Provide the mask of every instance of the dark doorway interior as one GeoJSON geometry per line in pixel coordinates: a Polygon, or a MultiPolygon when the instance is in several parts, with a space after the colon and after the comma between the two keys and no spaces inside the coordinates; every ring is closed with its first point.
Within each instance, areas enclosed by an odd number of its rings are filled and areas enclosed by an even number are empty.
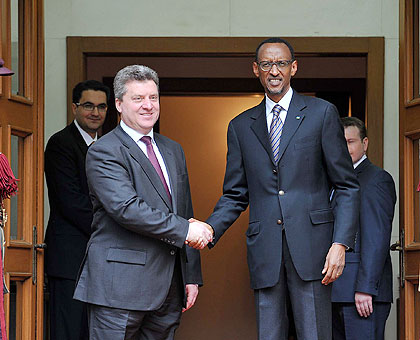
{"type": "MultiPolygon", "coordinates": [[[[296,78],[292,80],[291,86],[298,92],[310,94],[328,101],[336,105],[341,117],[351,115],[365,121],[366,90],[366,78],[314,78],[308,79],[296,78]]],[[[160,78],[160,90],[162,96],[168,95],[177,96],[189,95],[240,94],[262,93],[262,88],[257,78],[160,78]]],[[[103,129],[103,133],[107,133],[115,127],[118,121],[118,113],[115,108],[113,93],[109,102],[109,111],[103,129]]],[[[102,81],[113,90],[113,77],[103,77],[102,81]]]]}

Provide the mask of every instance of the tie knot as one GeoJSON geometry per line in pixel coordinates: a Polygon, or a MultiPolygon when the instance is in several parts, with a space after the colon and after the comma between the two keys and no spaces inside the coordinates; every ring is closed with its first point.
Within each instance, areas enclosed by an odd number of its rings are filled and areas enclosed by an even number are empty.
{"type": "Polygon", "coordinates": [[[282,107],[278,104],[277,104],[273,107],[272,111],[275,116],[278,116],[280,112],[282,109],[282,107]]]}
{"type": "Polygon", "coordinates": [[[151,137],[149,136],[143,136],[140,140],[146,144],[147,145],[151,145],[151,137]]]}

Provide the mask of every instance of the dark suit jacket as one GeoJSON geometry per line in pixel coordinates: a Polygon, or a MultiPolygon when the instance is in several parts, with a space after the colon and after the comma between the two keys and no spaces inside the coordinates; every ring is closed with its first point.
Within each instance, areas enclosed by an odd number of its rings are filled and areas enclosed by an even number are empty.
{"type": "Polygon", "coordinates": [[[360,183],[361,193],[361,199],[360,218],[358,228],[358,234],[354,251],[346,253],[346,265],[342,276],[333,283],[332,296],[332,302],[354,302],[355,291],[371,294],[375,302],[392,302],[393,298],[392,289],[392,269],[389,249],[396,197],[394,181],[388,172],[372,164],[369,160],[365,159],[355,170],[360,183]]]}
{"type": "Polygon", "coordinates": [[[53,135],[48,141],[45,152],[45,171],[50,208],[50,215],[45,240],[47,244],[45,269],[48,275],[62,278],[75,280],[84,255],[87,243],[91,233],[91,226],[93,214],[85,172],[85,159],[88,148],[83,138],[74,123],[53,135]]]}
{"type": "Polygon", "coordinates": [[[163,185],[152,164],[139,147],[118,125],[114,130],[104,136],[89,149],[86,162],[87,177],[94,209],[93,230],[89,243],[74,297],[79,300],[89,303],[122,309],[143,311],[159,309],[166,297],[171,283],[176,256],[180,257],[184,284],[189,283],[202,284],[200,260],[199,252],[184,245],[189,226],[187,219],[193,216],[188,176],[184,154],[181,145],[155,132],[154,137],[168,170],[172,192],[172,206],[169,201],[163,185]]]}
{"type": "Polygon", "coordinates": [[[257,106],[245,111],[230,122],[228,130],[228,152],[223,194],[208,222],[215,230],[215,243],[249,204],[250,219],[247,233],[247,256],[252,288],[257,289],[274,286],[278,282],[281,262],[282,246],[282,228],[284,227],[292,259],[298,273],[303,280],[316,280],[322,277],[321,273],[328,250],[334,241],[351,246],[354,242],[356,221],[358,214],[359,199],[357,178],[354,173],[336,108],[328,102],[315,98],[303,96],[294,92],[283,129],[280,146],[280,157],[277,167],[274,162],[268,135],[264,100],[257,106]],[[336,188],[340,208],[335,220],[329,203],[329,188],[332,183],[336,188]]]}

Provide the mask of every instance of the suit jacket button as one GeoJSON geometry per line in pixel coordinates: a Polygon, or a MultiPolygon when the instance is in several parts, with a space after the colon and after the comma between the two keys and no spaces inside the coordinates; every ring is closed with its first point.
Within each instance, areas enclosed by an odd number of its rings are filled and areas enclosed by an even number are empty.
{"type": "Polygon", "coordinates": [[[280,196],[282,196],[286,193],[282,190],[280,190],[279,193],[280,196]]]}
{"type": "Polygon", "coordinates": [[[274,169],[271,171],[275,174],[278,172],[276,171],[278,170],[274,169]]]}
{"type": "Polygon", "coordinates": [[[171,250],[170,253],[170,255],[173,255],[171,256],[175,255],[176,251],[175,253],[175,250],[171,250]]]}
{"type": "Polygon", "coordinates": [[[280,225],[284,222],[283,221],[279,219],[278,221],[277,219],[277,224],[280,225]]]}

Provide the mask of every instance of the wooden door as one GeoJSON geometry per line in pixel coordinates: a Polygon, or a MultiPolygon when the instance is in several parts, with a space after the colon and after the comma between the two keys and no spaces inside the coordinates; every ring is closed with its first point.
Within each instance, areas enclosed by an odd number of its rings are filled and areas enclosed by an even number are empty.
{"type": "Polygon", "coordinates": [[[420,138],[420,86],[419,53],[420,49],[419,38],[419,2],[415,0],[400,0],[400,121],[400,196],[400,302],[399,339],[416,340],[420,339],[420,297],[419,286],[420,264],[420,138]]]}
{"type": "Polygon", "coordinates": [[[0,151],[5,154],[11,164],[15,176],[19,179],[18,194],[5,202],[8,220],[4,229],[6,245],[5,256],[5,277],[10,293],[5,295],[6,326],[9,340],[30,340],[43,338],[43,249],[36,249],[35,245],[42,243],[43,237],[43,128],[43,24],[42,20],[43,6],[42,0],[0,0],[0,57],[5,60],[5,66],[14,70],[15,76],[0,77],[0,151]]]}

